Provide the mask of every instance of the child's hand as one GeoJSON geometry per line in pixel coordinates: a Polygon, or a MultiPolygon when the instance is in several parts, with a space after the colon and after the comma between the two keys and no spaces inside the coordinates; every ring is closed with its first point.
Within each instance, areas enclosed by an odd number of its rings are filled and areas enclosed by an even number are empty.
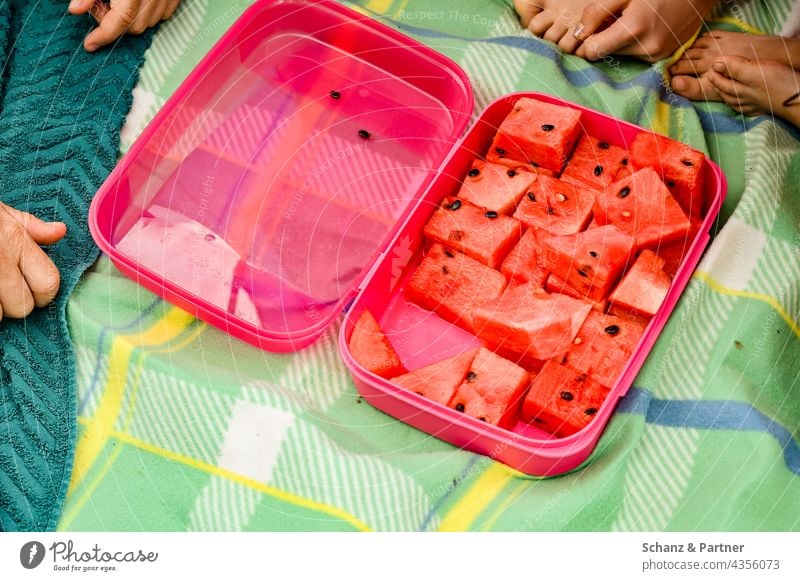
{"type": "Polygon", "coordinates": [[[68,11],[73,14],[85,14],[90,12],[99,23],[98,27],[88,34],[84,42],[84,46],[87,51],[93,52],[101,47],[112,43],[124,34],[140,34],[149,28],[171,17],[179,5],[180,0],[112,0],[108,3],[97,0],[71,0],[68,11]]]}
{"type": "Polygon", "coordinates": [[[718,0],[596,0],[586,7],[581,18],[581,25],[574,34],[584,43],[577,49],[576,54],[590,60],[598,60],[610,54],[630,55],[652,63],[669,56],[696,33],[718,0]],[[606,27],[609,19],[613,19],[612,23],[606,27]]]}

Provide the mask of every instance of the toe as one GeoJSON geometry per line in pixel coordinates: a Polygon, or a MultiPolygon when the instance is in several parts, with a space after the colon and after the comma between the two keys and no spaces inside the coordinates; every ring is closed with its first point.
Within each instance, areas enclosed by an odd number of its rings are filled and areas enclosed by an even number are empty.
{"type": "Polygon", "coordinates": [[[710,101],[720,101],[721,99],[715,87],[710,81],[707,75],[699,77],[695,77],[680,75],[672,78],[671,86],[676,93],[684,97],[694,101],[699,101],[703,100],[710,101]]]}
{"type": "Polygon", "coordinates": [[[546,31],[543,37],[544,39],[552,42],[558,44],[561,40],[567,33],[568,27],[566,24],[559,22],[554,22],[552,26],[546,31]]]}
{"type": "Polygon", "coordinates": [[[699,75],[707,71],[700,70],[699,66],[700,61],[694,61],[683,59],[681,59],[669,68],[670,75],[699,75]]]}
{"type": "Polygon", "coordinates": [[[528,29],[536,35],[542,37],[550,29],[554,22],[554,14],[550,11],[541,11],[533,17],[528,25],[528,29]]]}
{"type": "Polygon", "coordinates": [[[715,59],[712,65],[713,70],[720,75],[733,79],[740,80],[744,80],[752,75],[752,70],[755,64],[749,59],[738,56],[728,56],[715,59]]]}
{"type": "Polygon", "coordinates": [[[730,105],[730,100],[740,101],[740,98],[743,93],[744,86],[737,82],[713,70],[708,76],[710,81],[726,102],[730,105]]]}
{"type": "Polygon", "coordinates": [[[525,27],[527,27],[534,16],[542,11],[541,7],[534,4],[528,0],[515,0],[514,6],[519,16],[521,24],[525,27]]]}
{"type": "Polygon", "coordinates": [[[571,54],[575,53],[582,41],[576,38],[573,33],[574,31],[574,27],[570,27],[558,43],[558,44],[562,51],[566,53],[571,54]]]}

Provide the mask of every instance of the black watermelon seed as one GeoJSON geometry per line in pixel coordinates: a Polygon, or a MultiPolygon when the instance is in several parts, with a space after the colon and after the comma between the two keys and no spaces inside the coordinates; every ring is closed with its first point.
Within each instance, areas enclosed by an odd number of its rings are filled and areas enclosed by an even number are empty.
{"type": "Polygon", "coordinates": [[[574,398],[574,396],[571,392],[567,391],[561,391],[560,396],[563,400],[568,401],[572,401],[574,398]]]}
{"type": "Polygon", "coordinates": [[[477,168],[473,168],[468,172],[468,176],[471,177],[476,177],[480,174],[480,170],[477,168]]]}
{"type": "Polygon", "coordinates": [[[547,214],[550,215],[555,215],[555,211],[552,207],[548,206],[547,209],[547,214]]]}
{"type": "Polygon", "coordinates": [[[454,258],[455,256],[453,252],[449,249],[445,249],[444,251],[445,255],[451,258],[454,258]]]}
{"type": "Polygon", "coordinates": [[[485,417],[479,417],[478,419],[483,422],[486,422],[487,421],[485,417]]]}
{"type": "Polygon", "coordinates": [[[581,382],[585,381],[587,378],[588,377],[586,373],[581,373],[576,379],[576,381],[581,382]]]}
{"type": "Polygon", "coordinates": [[[667,182],[667,186],[670,188],[674,188],[676,185],[677,184],[673,181],[671,180],[667,182]]]}
{"type": "Polygon", "coordinates": [[[553,131],[551,130],[555,129],[555,126],[550,124],[545,124],[541,126],[541,129],[546,132],[553,131]]]}
{"type": "Polygon", "coordinates": [[[693,162],[689,160],[684,159],[680,161],[686,166],[689,167],[695,166],[693,162]]]}
{"type": "Polygon", "coordinates": [[[517,174],[517,172],[515,170],[511,169],[509,171],[508,169],[507,175],[512,178],[516,176],[517,174]]]}
{"type": "Polygon", "coordinates": [[[498,217],[498,213],[495,211],[487,211],[486,213],[485,211],[485,216],[490,219],[493,219],[498,217]]]}
{"type": "Polygon", "coordinates": [[[537,417],[536,419],[535,417],[533,421],[537,423],[543,423],[545,422],[541,419],[537,417]]]}
{"type": "Polygon", "coordinates": [[[371,133],[366,130],[362,129],[358,131],[359,138],[360,137],[364,139],[370,139],[371,137],[371,133]]]}
{"type": "Polygon", "coordinates": [[[531,165],[534,167],[540,167],[538,163],[534,161],[530,160],[529,160],[531,165]]]}
{"type": "Polygon", "coordinates": [[[584,277],[588,277],[588,274],[582,269],[578,269],[577,271],[580,276],[584,277]]]}
{"type": "Polygon", "coordinates": [[[535,202],[536,200],[535,194],[533,192],[529,192],[528,191],[527,196],[531,201],[535,202]]]}
{"type": "Polygon", "coordinates": [[[465,408],[463,404],[460,403],[455,406],[456,411],[463,412],[465,411],[465,408]]]}
{"type": "Polygon", "coordinates": [[[598,257],[598,253],[594,251],[590,251],[589,253],[593,258],[597,258],[598,257]]]}
{"type": "Polygon", "coordinates": [[[623,198],[627,197],[630,193],[630,188],[626,186],[627,187],[622,188],[618,194],[618,197],[623,198]]]}
{"type": "Polygon", "coordinates": [[[620,329],[617,325],[610,325],[604,329],[606,333],[613,336],[619,333],[620,329]]]}
{"type": "Polygon", "coordinates": [[[461,241],[464,237],[464,232],[459,230],[453,230],[455,231],[451,231],[448,237],[450,240],[457,241],[461,241]]]}
{"type": "Polygon", "coordinates": [[[623,166],[627,166],[629,161],[627,157],[622,159],[621,163],[623,166]]]}
{"type": "Polygon", "coordinates": [[[416,392],[416,393],[421,396],[425,396],[423,395],[425,394],[419,391],[416,392]]]}
{"type": "Polygon", "coordinates": [[[475,372],[471,371],[467,374],[466,378],[467,382],[471,383],[475,381],[477,379],[477,375],[475,372]]]}
{"type": "Polygon", "coordinates": [[[449,274],[449,270],[447,266],[442,266],[441,268],[441,272],[444,274],[449,274]]]}
{"type": "Polygon", "coordinates": [[[333,90],[330,93],[330,97],[334,99],[339,99],[341,98],[341,94],[339,91],[333,90]]]}
{"type": "Polygon", "coordinates": [[[599,165],[597,165],[594,169],[594,175],[596,176],[600,176],[603,172],[603,167],[599,165]]]}
{"type": "Polygon", "coordinates": [[[449,205],[449,209],[453,211],[457,210],[461,207],[462,203],[460,200],[455,200],[449,205]]]}
{"type": "Polygon", "coordinates": [[[495,147],[495,151],[498,155],[502,156],[506,155],[506,151],[504,149],[497,147],[496,149],[495,147]]]}
{"type": "Polygon", "coordinates": [[[587,408],[584,413],[589,416],[594,415],[596,414],[598,410],[596,408],[590,407],[591,408],[587,408]]]}
{"type": "Polygon", "coordinates": [[[610,146],[608,143],[604,142],[599,142],[598,145],[599,148],[606,150],[610,148],[610,146]]]}

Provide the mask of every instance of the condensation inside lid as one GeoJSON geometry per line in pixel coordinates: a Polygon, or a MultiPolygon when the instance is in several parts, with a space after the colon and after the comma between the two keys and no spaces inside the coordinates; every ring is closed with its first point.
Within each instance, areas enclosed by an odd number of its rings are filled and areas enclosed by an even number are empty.
{"type": "Polygon", "coordinates": [[[287,2],[266,8],[241,31],[240,38],[172,108],[125,171],[117,191],[117,220],[110,240],[118,252],[204,305],[218,308],[234,318],[268,332],[293,334],[313,327],[341,310],[343,302],[455,139],[460,124],[442,98],[448,92],[430,89],[437,83],[454,83],[431,63],[422,84],[413,77],[396,75],[388,68],[401,52],[368,26],[345,19],[342,14],[300,2],[287,2]],[[377,59],[365,47],[384,51],[377,59]],[[431,70],[440,76],[432,85],[431,70]]]}

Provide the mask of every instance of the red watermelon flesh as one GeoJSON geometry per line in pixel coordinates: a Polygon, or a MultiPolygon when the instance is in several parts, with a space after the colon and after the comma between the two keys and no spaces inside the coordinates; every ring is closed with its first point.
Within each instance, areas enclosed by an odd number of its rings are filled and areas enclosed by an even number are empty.
{"type": "Polygon", "coordinates": [[[501,296],[506,286],[506,278],[500,273],[454,249],[434,244],[410,278],[405,290],[406,298],[411,302],[436,313],[444,319],[472,331],[473,310],[477,306],[487,300],[501,296]]]}
{"type": "Polygon", "coordinates": [[[529,98],[520,98],[499,128],[486,158],[490,161],[502,158],[511,159],[524,163],[534,163],[543,168],[560,173],[579,136],[581,112],[571,108],[547,103],[529,98]]]}
{"type": "Polygon", "coordinates": [[[558,275],[580,297],[584,297],[593,302],[604,300],[628,263],[633,249],[633,238],[612,226],[601,226],[568,236],[551,236],[545,242],[544,262],[549,271],[558,275]]]}
{"type": "Polygon", "coordinates": [[[594,197],[591,193],[557,179],[544,176],[540,176],[538,180],[532,184],[516,210],[513,217],[532,228],[538,228],[549,234],[563,235],[576,233],[583,229],[591,219],[594,197]]]}
{"type": "Polygon", "coordinates": [[[657,250],[658,255],[665,263],[663,270],[672,277],[674,277],[691,245],[699,232],[702,223],[698,220],[691,220],[691,226],[688,235],[684,238],[679,239],[665,245],[660,246],[657,250]]]}
{"type": "Polygon", "coordinates": [[[631,356],[644,331],[644,326],[633,321],[594,311],[588,316],[573,342],[564,362],[576,370],[587,373],[594,381],[608,388],[613,387],[631,356]]]}
{"type": "Polygon", "coordinates": [[[626,309],[634,313],[650,317],[654,316],[663,302],[669,290],[671,283],[671,278],[663,269],[666,263],[651,250],[644,250],[639,256],[610,296],[610,301],[616,307],[626,309]]]}
{"type": "Polygon", "coordinates": [[[650,322],[650,318],[645,316],[633,313],[624,308],[618,309],[614,305],[610,305],[608,309],[608,314],[616,316],[626,321],[632,322],[645,329],[650,322]]]}
{"type": "Polygon", "coordinates": [[[505,428],[511,428],[518,420],[520,403],[530,383],[527,370],[482,347],[475,357],[465,379],[457,388],[449,403],[450,407],[486,422],[505,428]]]}
{"type": "Polygon", "coordinates": [[[637,251],[648,247],[655,248],[678,239],[683,239],[688,235],[691,225],[689,220],[655,171],[649,168],[645,168],[618,182],[598,194],[595,201],[594,212],[595,219],[601,224],[613,224],[622,231],[634,237],[637,251]]]}
{"type": "Polygon", "coordinates": [[[544,288],[549,293],[559,293],[582,300],[590,304],[595,311],[605,312],[609,302],[606,300],[594,301],[585,296],[581,296],[578,292],[573,289],[562,279],[553,274],[550,274],[547,279],[544,288]]]}
{"type": "Polygon", "coordinates": [[[505,215],[471,205],[457,198],[446,198],[424,228],[424,233],[430,240],[450,246],[493,268],[498,266],[519,240],[522,234],[522,226],[517,220],[505,215]]]}
{"type": "Polygon", "coordinates": [[[501,265],[501,272],[506,276],[510,283],[521,284],[529,281],[543,287],[549,273],[543,265],[541,246],[538,239],[537,232],[533,229],[528,229],[501,265]]]}
{"type": "Polygon", "coordinates": [[[544,175],[550,177],[557,177],[557,172],[541,167],[535,162],[531,162],[527,164],[511,159],[502,158],[495,155],[489,157],[492,159],[492,163],[505,166],[516,170],[523,169],[538,175],[544,175]]]}
{"type": "Polygon", "coordinates": [[[375,374],[385,378],[390,378],[407,372],[401,362],[399,357],[383,332],[379,324],[370,311],[365,309],[360,316],[355,325],[348,344],[352,356],[362,367],[375,374]]]}
{"type": "Polygon", "coordinates": [[[532,382],[531,387],[522,405],[522,419],[559,437],[567,437],[579,431],[588,425],[595,416],[609,393],[609,389],[592,380],[587,374],[552,360],[547,362],[532,382]]]}
{"type": "Polygon", "coordinates": [[[478,351],[477,348],[459,355],[437,362],[427,366],[391,379],[392,382],[410,391],[447,406],[457,387],[463,382],[478,351]]]}
{"type": "Polygon", "coordinates": [[[459,198],[469,202],[475,206],[484,208],[498,213],[511,215],[522,197],[528,190],[532,182],[536,181],[537,175],[520,164],[510,167],[506,165],[488,163],[482,160],[475,160],[465,179],[458,193],[459,198]]]}
{"type": "Polygon", "coordinates": [[[500,347],[507,351],[543,360],[562,355],[566,352],[592,307],[588,303],[558,294],[548,294],[534,283],[526,283],[509,289],[500,297],[486,302],[475,308],[473,312],[475,334],[491,346],[500,347]]]}
{"type": "Polygon", "coordinates": [[[631,159],[636,170],[646,167],[654,169],[660,176],[686,214],[694,218],[702,216],[704,204],[705,158],[704,154],[684,144],[651,132],[641,132],[636,137],[631,147],[631,159]]]}
{"type": "Polygon", "coordinates": [[[629,155],[628,151],[618,146],[612,145],[605,141],[585,134],[577,144],[576,148],[561,177],[563,181],[596,190],[601,190],[616,181],[619,172],[628,165],[629,155]]]}

